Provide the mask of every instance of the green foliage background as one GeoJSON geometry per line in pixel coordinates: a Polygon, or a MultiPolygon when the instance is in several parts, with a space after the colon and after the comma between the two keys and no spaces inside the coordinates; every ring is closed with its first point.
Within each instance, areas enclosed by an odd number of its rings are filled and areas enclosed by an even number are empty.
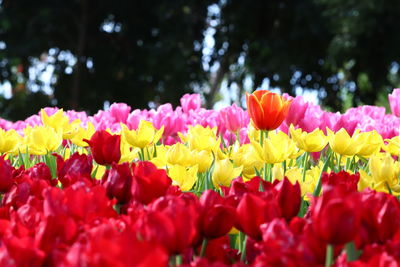
{"type": "Polygon", "coordinates": [[[271,86],[294,95],[298,87],[317,91],[322,104],[333,110],[344,110],[351,106],[363,104],[376,104],[387,105],[386,95],[395,87],[399,86],[398,64],[400,60],[400,39],[399,30],[400,0],[273,0],[269,1],[257,0],[242,1],[236,0],[180,0],[160,1],[52,0],[2,0],[0,6],[0,83],[11,83],[13,95],[9,100],[0,96],[0,114],[4,117],[15,120],[24,118],[36,112],[43,106],[54,105],[68,109],[72,108],[93,113],[102,107],[105,100],[112,102],[126,102],[135,108],[146,108],[149,102],[160,103],[170,102],[177,104],[182,94],[195,91],[203,94],[209,107],[219,98],[221,84],[225,81],[230,89],[234,85],[239,96],[246,90],[255,90],[268,77],[271,86]],[[41,80],[29,73],[37,63],[54,65],[54,75],[51,85],[53,93],[47,94],[41,80]],[[202,50],[207,46],[204,40],[205,32],[211,30],[215,41],[214,48],[205,60],[202,50]],[[252,81],[251,89],[245,84],[248,80],[252,81]],[[206,60],[208,64],[211,68],[203,66],[206,60]],[[49,57],[55,59],[49,63],[49,57]]]}

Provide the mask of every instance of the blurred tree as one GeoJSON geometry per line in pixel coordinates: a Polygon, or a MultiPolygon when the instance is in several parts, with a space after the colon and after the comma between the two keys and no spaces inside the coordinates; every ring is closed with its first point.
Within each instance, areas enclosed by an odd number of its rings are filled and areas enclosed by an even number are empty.
{"type": "Polygon", "coordinates": [[[398,15],[400,14],[400,2],[396,0],[362,0],[296,0],[262,1],[257,0],[241,1],[230,0],[219,3],[221,9],[219,23],[216,27],[216,43],[212,60],[219,63],[218,74],[221,81],[226,78],[230,84],[234,84],[241,91],[244,86],[244,81],[250,76],[253,83],[253,89],[260,87],[266,77],[268,78],[271,86],[280,88],[294,95],[297,88],[317,89],[322,103],[336,111],[346,106],[346,102],[350,101],[352,105],[373,104],[391,91],[393,87],[400,86],[397,78],[400,59],[400,49],[398,45],[400,40],[398,15]],[[243,75],[235,76],[232,70],[240,68],[243,75]]]}
{"type": "Polygon", "coordinates": [[[222,82],[227,82],[229,88],[235,88],[238,95],[243,95],[243,91],[258,88],[268,79],[270,84],[294,95],[298,88],[316,90],[325,105],[337,110],[352,104],[372,104],[394,86],[400,86],[398,72],[400,56],[397,16],[400,12],[400,3],[396,0],[345,0],[250,0],[246,1],[230,0],[204,0],[136,1],[76,0],[66,1],[56,0],[20,1],[0,0],[0,83],[11,83],[14,96],[10,99],[0,99],[0,113],[13,119],[23,118],[47,104],[57,105],[64,108],[76,108],[94,112],[103,106],[104,101],[124,101],[136,108],[145,108],[150,101],[157,103],[171,102],[176,105],[181,95],[196,88],[202,91],[210,108],[218,97],[222,82]],[[41,74],[33,71],[54,72],[49,84],[43,84],[41,74]]]}
{"type": "MultiPolygon", "coordinates": [[[[49,102],[65,108],[78,108],[93,112],[103,107],[104,101],[125,101],[135,108],[146,108],[149,101],[178,103],[181,94],[191,91],[192,83],[200,84],[206,80],[206,74],[202,71],[201,51],[208,7],[212,1],[181,0],[177,1],[137,1],[75,0],[71,1],[53,0],[23,1],[3,0],[0,12],[0,40],[4,42],[4,47],[0,51],[1,60],[0,69],[1,81],[10,81],[14,89],[19,82],[28,81],[31,76],[30,71],[35,59],[42,59],[42,63],[51,57],[54,68],[54,93],[49,98],[49,102]],[[20,66],[23,76],[17,79],[16,66],[20,66]]],[[[9,117],[14,119],[29,115],[8,112],[9,117]]],[[[42,84],[35,83],[36,88],[44,89],[42,84]]],[[[29,90],[25,90],[26,96],[33,93],[29,90]]],[[[43,89],[36,94],[43,94],[43,89]]]]}

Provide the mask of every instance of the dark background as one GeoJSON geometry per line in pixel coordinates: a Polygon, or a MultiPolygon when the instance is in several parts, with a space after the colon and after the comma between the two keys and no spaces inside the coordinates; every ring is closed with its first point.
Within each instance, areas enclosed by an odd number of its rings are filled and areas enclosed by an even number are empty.
{"type": "Polygon", "coordinates": [[[230,0],[217,1],[207,0],[121,1],[91,0],[0,0],[0,82],[3,88],[7,84],[12,90],[12,98],[0,96],[0,115],[9,119],[21,119],[37,112],[43,106],[56,105],[63,108],[83,110],[93,113],[102,108],[106,100],[110,102],[126,102],[134,108],[147,108],[150,101],[155,105],[167,102],[178,104],[180,96],[192,91],[201,92],[209,108],[221,97],[220,87],[223,82],[237,95],[257,89],[268,77],[271,86],[294,95],[297,89],[317,90],[321,104],[333,110],[344,110],[350,106],[365,104],[385,104],[387,94],[400,84],[398,69],[400,58],[400,0],[280,0],[230,0]],[[54,69],[51,79],[45,83],[40,73],[48,68],[54,69]],[[210,52],[210,43],[205,42],[206,31],[214,37],[215,44],[210,52]],[[251,80],[251,86],[245,86],[251,80]]]}

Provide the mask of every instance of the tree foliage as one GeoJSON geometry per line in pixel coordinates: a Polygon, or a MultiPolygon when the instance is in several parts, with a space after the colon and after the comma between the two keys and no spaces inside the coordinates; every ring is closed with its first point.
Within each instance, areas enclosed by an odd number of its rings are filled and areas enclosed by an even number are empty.
{"type": "Polygon", "coordinates": [[[105,100],[126,102],[136,108],[145,108],[151,100],[156,103],[172,102],[176,104],[182,94],[195,90],[203,92],[209,106],[213,104],[223,81],[227,81],[228,87],[235,85],[239,94],[246,90],[245,81],[249,79],[253,82],[252,90],[260,86],[268,77],[270,85],[294,94],[299,87],[318,91],[322,102],[333,109],[342,109],[345,96],[350,96],[351,104],[373,104],[381,94],[389,92],[392,87],[400,85],[397,71],[400,60],[398,15],[400,11],[400,2],[393,0],[380,1],[376,0],[279,0],[268,1],[208,0],[135,1],[77,0],[66,1],[56,0],[21,1],[3,0],[0,5],[0,83],[10,83],[13,93],[12,99],[0,98],[0,114],[12,119],[19,119],[35,112],[44,105],[55,105],[66,108],[74,108],[93,112],[102,107],[105,100]],[[44,84],[36,70],[54,67],[51,84],[44,84]],[[206,31],[213,34],[215,43],[208,55],[202,53],[210,46],[204,40],[206,31]]]}

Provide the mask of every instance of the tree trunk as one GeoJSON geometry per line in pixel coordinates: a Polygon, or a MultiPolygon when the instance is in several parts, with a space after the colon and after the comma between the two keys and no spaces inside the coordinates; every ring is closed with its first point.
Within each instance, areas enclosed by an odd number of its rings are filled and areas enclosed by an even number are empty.
{"type": "Polygon", "coordinates": [[[87,35],[88,13],[88,0],[81,0],[81,14],[79,27],[78,42],[77,46],[76,55],[77,61],[74,70],[74,75],[72,83],[70,102],[70,109],[77,109],[79,106],[79,102],[80,86],[82,74],[83,69],[85,61],[84,53],[87,39],[87,35]]]}
{"type": "Polygon", "coordinates": [[[227,72],[229,67],[229,63],[228,56],[225,56],[222,60],[220,64],[220,66],[216,74],[214,79],[211,81],[210,90],[210,91],[206,98],[206,108],[211,109],[212,109],[213,106],[215,101],[215,97],[218,92],[219,92],[221,84],[227,72]]]}

